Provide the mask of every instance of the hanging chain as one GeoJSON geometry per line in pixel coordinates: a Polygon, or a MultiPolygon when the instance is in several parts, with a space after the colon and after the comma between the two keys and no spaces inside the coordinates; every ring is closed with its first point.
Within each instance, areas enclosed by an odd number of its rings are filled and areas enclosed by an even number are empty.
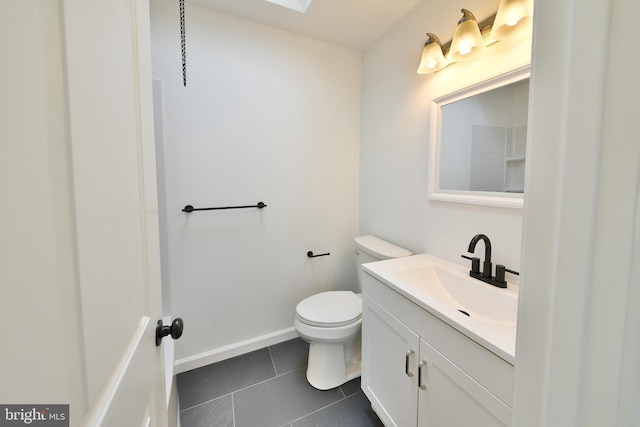
{"type": "Polygon", "coordinates": [[[183,84],[186,88],[186,51],[185,28],[185,11],[184,0],[179,0],[180,12],[180,23],[181,45],[182,71],[183,84]]]}

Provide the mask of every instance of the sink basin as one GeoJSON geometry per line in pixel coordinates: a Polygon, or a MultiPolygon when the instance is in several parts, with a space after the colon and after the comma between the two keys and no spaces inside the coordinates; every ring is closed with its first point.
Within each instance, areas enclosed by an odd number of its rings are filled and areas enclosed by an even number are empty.
{"type": "Polygon", "coordinates": [[[517,287],[510,283],[506,289],[495,287],[476,279],[469,277],[467,268],[427,254],[423,254],[402,258],[364,264],[364,271],[370,274],[477,342],[512,363],[515,361],[515,339],[516,335],[518,298],[517,287]]]}
{"type": "Polygon", "coordinates": [[[430,296],[458,311],[463,311],[472,319],[485,323],[487,327],[493,327],[502,330],[508,329],[511,323],[515,324],[517,317],[517,296],[512,293],[497,292],[494,288],[459,272],[453,272],[436,265],[428,265],[396,272],[398,278],[424,290],[430,296]]]}

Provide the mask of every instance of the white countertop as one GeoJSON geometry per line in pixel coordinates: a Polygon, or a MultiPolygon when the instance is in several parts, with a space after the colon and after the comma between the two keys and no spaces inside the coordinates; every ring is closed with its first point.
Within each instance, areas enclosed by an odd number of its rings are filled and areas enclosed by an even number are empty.
{"type": "Polygon", "coordinates": [[[518,286],[509,283],[507,288],[499,288],[469,277],[469,269],[446,260],[426,254],[421,254],[402,258],[363,264],[363,270],[449,325],[511,364],[515,364],[518,286]],[[433,267],[439,268],[441,280],[455,282],[455,286],[449,289],[441,284],[436,274],[431,273],[433,267]],[[460,309],[470,312],[470,317],[462,314],[460,309]]]}

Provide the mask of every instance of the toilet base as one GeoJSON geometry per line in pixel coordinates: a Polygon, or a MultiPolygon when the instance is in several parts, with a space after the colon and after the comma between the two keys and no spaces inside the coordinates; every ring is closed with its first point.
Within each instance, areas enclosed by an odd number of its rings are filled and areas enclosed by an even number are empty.
{"type": "Polygon", "coordinates": [[[357,336],[353,341],[345,343],[330,343],[316,342],[310,343],[307,371],[307,381],[315,388],[321,390],[328,390],[339,386],[361,375],[361,340],[359,332],[357,336]]]}

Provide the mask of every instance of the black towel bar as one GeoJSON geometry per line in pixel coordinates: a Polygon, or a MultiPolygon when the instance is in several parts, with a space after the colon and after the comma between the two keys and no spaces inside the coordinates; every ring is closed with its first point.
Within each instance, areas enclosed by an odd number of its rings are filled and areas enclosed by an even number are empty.
{"type": "Polygon", "coordinates": [[[255,208],[261,209],[267,206],[264,202],[259,202],[255,205],[237,206],[219,207],[197,208],[195,208],[191,205],[186,205],[181,211],[189,213],[195,211],[215,210],[232,209],[255,208]]]}

